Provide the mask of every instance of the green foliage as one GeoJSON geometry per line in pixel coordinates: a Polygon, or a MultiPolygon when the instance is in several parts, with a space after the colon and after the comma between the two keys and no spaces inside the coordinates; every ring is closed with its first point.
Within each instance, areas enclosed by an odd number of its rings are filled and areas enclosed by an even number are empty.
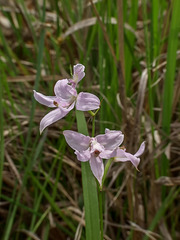
{"type": "MultiPolygon", "coordinates": [[[[9,239],[32,239],[36,237],[43,239],[99,239],[99,215],[94,180],[88,164],[80,165],[73,153],[66,145],[61,132],[65,129],[71,129],[76,130],[75,115],[74,110],[65,118],[49,127],[41,137],[39,133],[39,121],[49,110],[35,102],[32,90],[36,89],[46,95],[52,95],[54,85],[56,80],[69,77],[69,68],[78,62],[84,64],[86,68],[86,76],[80,86],[81,91],[91,91],[102,99],[101,108],[96,118],[96,134],[103,133],[105,128],[122,130],[125,135],[125,146],[128,152],[135,152],[142,141],[146,140],[146,153],[141,157],[140,172],[136,172],[127,165],[112,162],[104,185],[104,201],[105,205],[104,226],[104,234],[113,239],[142,239],[165,238],[167,231],[174,239],[178,239],[179,229],[179,203],[178,199],[179,189],[178,171],[179,149],[179,109],[180,86],[179,75],[179,43],[180,22],[179,18],[180,6],[180,0],[142,0],[118,1],[106,0],[90,2],[80,0],[74,1],[66,0],[26,1],[18,0],[11,3],[4,1],[0,7],[0,188],[1,204],[0,209],[2,214],[0,228],[4,240],[9,239]],[[118,36],[122,31],[119,27],[119,15],[123,15],[124,27],[124,40],[118,36]],[[84,219],[86,219],[87,237],[84,230],[84,219]],[[82,199],[82,186],[85,193],[84,203],[82,199]],[[125,86],[125,92],[121,87],[124,80],[125,86]],[[120,65],[124,62],[124,69],[120,69],[120,65]],[[124,72],[124,79],[122,79],[120,72],[124,72]],[[84,180],[82,184],[81,171],[84,180]],[[86,214],[84,218],[84,205],[86,214]],[[91,235],[94,230],[96,235],[91,235]],[[176,211],[176,219],[173,218],[176,211]],[[122,53],[124,49],[124,59],[122,53]]],[[[82,117],[78,126],[79,131],[86,134],[92,130],[91,116],[85,113],[88,130],[82,117]]]]}

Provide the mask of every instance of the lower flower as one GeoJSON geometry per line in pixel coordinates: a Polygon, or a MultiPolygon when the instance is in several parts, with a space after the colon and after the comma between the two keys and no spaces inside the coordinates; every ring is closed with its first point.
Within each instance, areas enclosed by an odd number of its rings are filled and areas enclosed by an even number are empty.
{"type": "Polygon", "coordinates": [[[63,133],[68,144],[73,150],[74,148],[78,160],[84,162],[89,161],[91,169],[93,174],[96,178],[101,186],[102,182],[102,178],[104,174],[104,168],[103,159],[108,159],[116,156],[117,154],[117,149],[119,145],[123,142],[124,136],[121,131],[110,131],[109,129],[105,129],[105,134],[97,135],[97,136],[93,138],[89,137],[77,132],[69,130],[65,130],[63,133]]]}

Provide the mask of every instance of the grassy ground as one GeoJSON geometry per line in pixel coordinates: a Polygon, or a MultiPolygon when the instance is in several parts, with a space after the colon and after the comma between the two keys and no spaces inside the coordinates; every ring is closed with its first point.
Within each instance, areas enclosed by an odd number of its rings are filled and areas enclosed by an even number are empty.
{"type": "MultiPolygon", "coordinates": [[[[0,1],[0,159],[0,232],[3,240],[14,239],[53,239],[85,239],[83,201],[80,164],[71,150],[66,144],[62,132],[65,128],[76,130],[75,114],[74,110],[65,118],[49,127],[40,137],[39,132],[39,121],[47,113],[48,109],[35,102],[32,91],[35,89],[47,95],[53,95],[53,87],[57,79],[69,77],[70,66],[81,62],[86,68],[86,76],[80,89],[94,93],[103,99],[101,109],[96,122],[96,133],[103,133],[105,127],[122,130],[125,135],[125,145],[128,152],[135,152],[142,141],[146,140],[146,151],[142,157],[138,173],[129,163],[123,164],[115,163],[111,166],[105,186],[103,199],[104,203],[104,239],[120,239],[169,239],[180,239],[180,184],[179,167],[180,157],[179,153],[180,141],[180,101],[179,41],[180,23],[179,15],[180,9],[180,0],[159,0],[145,1],[131,0],[127,1],[117,0],[88,1],[78,0],[74,1],[66,0],[41,1],[33,0],[0,1]]],[[[91,129],[91,118],[87,113],[86,118],[91,129]]]]}

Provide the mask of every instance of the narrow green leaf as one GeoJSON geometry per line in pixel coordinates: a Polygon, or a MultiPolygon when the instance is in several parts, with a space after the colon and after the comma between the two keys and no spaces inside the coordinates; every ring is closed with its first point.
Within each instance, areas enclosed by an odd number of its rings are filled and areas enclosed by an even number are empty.
{"type": "MultiPolygon", "coordinates": [[[[180,20],[179,16],[180,10],[180,1],[178,0],[174,0],[172,4],[173,4],[172,11],[172,15],[168,40],[167,62],[166,73],[164,84],[163,94],[162,119],[162,127],[165,133],[169,134],[170,130],[170,126],[172,114],[172,110],[173,92],[174,83],[176,67],[176,57],[178,44],[179,38],[178,40],[178,35],[180,31],[180,20]]],[[[163,175],[167,175],[168,173],[169,166],[169,162],[165,155],[164,155],[162,159],[162,170],[161,174],[163,175]]]]}
{"type": "MultiPolygon", "coordinates": [[[[100,232],[99,211],[98,198],[97,191],[97,187],[95,179],[90,168],[89,162],[81,162],[82,174],[83,193],[84,199],[85,213],[86,231],[86,240],[100,240],[100,232]]],[[[76,111],[77,124],[78,128],[78,132],[79,132],[85,135],[89,135],[88,132],[87,125],[85,120],[84,113],[80,111],[76,111]]]]}
{"type": "Polygon", "coordinates": [[[163,130],[167,133],[169,133],[170,129],[170,124],[172,112],[172,110],[173,88],[175,76],[176,64],[176,55],[178,43],[179,42],[178,35],[179,31],[180,33],[180,20],[179,16],[180,10],[180,1],[178,0],[174,0],[173,2],[172,15],[168,40],[168,44],[167,61],[166,73],[164,85],[163,100],[163,105],[162,110],[163,108],[162,117],[162,124],[163,130]]]}
{"type": "MultiPolygon", "coordinates": [[[[1,196],[2,182],[2,174],[4,163],[4,141],[3,128],[3,124],[4,122],[2,102],[3,98],[3,93],[2,91],[3,87],[2,88],[3,83],[1,82],[3,82],[4,74],[0,74],[2,75],[0,82],[0,194],[1,196]]],[[[0,63],[0,71],[1,69],[1,61],[0,63]]]]}

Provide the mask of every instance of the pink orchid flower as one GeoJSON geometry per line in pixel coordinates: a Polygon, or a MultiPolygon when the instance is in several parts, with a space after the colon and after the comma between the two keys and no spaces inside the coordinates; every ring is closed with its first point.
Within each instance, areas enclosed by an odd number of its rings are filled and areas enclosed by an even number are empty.
{"type": "Polygon", "coordinates": [[[63,131],[66,141],[71,148],[74,149],[78,160],[84,162],[89,161],[92,172],[98,181],[101,187],[102,182],[102,178],[104,174],[104,166],[102,158],[103,159],[108,159],[116,156],[118,146],[123,142],[124,136],[121,131],[112,131],[108,129],[106,129],[104,134],[98,135],[95,137],[90,137],[74,131],[68,130],[63,131]]]}
{"type": "Polygon", "coordinates": [[[133,154],[126,152],[126,149],[118,148],[117,153],[115,159],[116,162],[122,162],[131,161],[131,162],[135,167],[138,170],[137,168],[139,164],[140,160],[140,158],[139,158],[143,153],[145,149],[145,142],[143,142],[140,146],[139,150],[133,155],[133,154]]]}
{"type": "Polygon", "coordinates": [[[84,65],[80,64],[77,64],[73,66],[73,79],[70,79],[69,81],[72,85],[72,86],[76,87],[78,83],[82,80],[82,77],[83,79],[85,75],[84,71],[85,69],[84,65]]]}
{"type": "Polygon", "coordinates": [[[54,89],[55,96],[46,96],[34,90],[34,96],[37,101],[42,104],[51,108],[57,108],[49,113],[43,117],[40,123],[40,135],[44,129],[48,126],[57,121],[61,119],[65,116],[76,106],[76,109],[82,111],[97,110],[100,106],[100,102],[99,98],[92,94],[91,93],[81,92],[78,94],[75,87],[76,87],[78,82],[83,78],[85,74],[84,71],[84,66],[80,64],[78,64],[74,66],[74,72],[73,79],[70,80],[66,79],[60,80],[55,84],[54,89]]]}

